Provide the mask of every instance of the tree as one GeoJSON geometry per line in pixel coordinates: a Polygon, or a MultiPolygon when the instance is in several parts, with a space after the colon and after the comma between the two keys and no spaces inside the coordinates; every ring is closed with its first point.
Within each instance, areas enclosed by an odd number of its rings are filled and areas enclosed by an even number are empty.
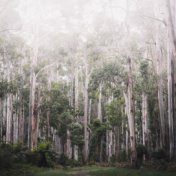
{"type": "Polygon", "coordinates": [[[168,35],[167,46],[168,44],[167,51],[168,69],[168,113],[169,131],[169,136],[170,142],[169,140],[170,146],[170,158],[171,160],[174,159],[175,155],[176,144],[174,143],[176,136],[176,131],[174,127],[176,123],[175,113],[176,107],[175,102],[175,85],[176,81],[175,70],[176,61],[175,59],[176,45],[175,23],[174,19],[175,17],[175,1],[171,0],[170,2],[170,0],[166,2],[167,4],[168,10],[168,24],[167,22],[168,30],[168,35]]]}

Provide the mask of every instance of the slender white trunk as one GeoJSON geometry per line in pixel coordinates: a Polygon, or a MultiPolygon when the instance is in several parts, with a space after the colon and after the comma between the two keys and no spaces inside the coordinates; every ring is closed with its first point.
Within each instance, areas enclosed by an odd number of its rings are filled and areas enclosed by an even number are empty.
{"type": "MultiPolygon", "coordinates": [[[[19,140],[18,136],[19,138],[19,133],[18,135],[19,131],[19,126],[20,128],[18,121],[19,123],[18,117],[19,119],[19,110],[18,109],[14,109],[13,118],[13,143],[17,143],[19,140]]],[[[13,98],[17,100],[18,95],[14,96],[13,98]]]]}
{"type": "Polygon", "coordinates": [[[143,91],[142,96],[142,126],[143,140],[143,145],[146,146],[148,142],[148,110],[147,101],[147,97],[145,93],[143,91]]]}
{"type": "Polygon", "coordinates": [[[88,122],[90,125],[91,115],[91,111],[92,103],[92,99],[89,99],[89,107],[88,118],[88,122]]]}
{"type": "Polygon", "coordinates": [[[112,147],[113,141],[113,135],[112,130],[107,130],[107,140],[106,138],[107,142],[107,151],[108,161],[109,163],[112,156],[112,151],[113,145],[112,147]]]}
{"type": "Polygon", "coordinates": [[[175,145],[176,133],[175,135],[176,130],[174,129],[175,123],[175,114],[176,114],[175,110],[176,106],[175,99],[175,89],[176,77],[175,79],[176,74],[175,70],[176,62],[176,42],[175,23],[175,8],[176,2],[173,0],[170,0],[166,1],[168,9],[168,29],[167,52],[168,70],[168,112],[169,131],[169,135],[170,153],[170,159],[174,159],[175,152],[176,144],[175,145]]]}
{"type": "Polygon", "coordinates": [[[13,111],[12,107],[13,109],[12,100],[12,94],[8,94],[7,97],[7,102],[6,107],[7,105],[7,111],[6,116],[7,114],[6,118],[7,116],[6,127],[6,142],[9,143],[13,141],[11,141],[12,129],[12,109],[13,111]]]}
{"type": "MultiPolygon", "coordinates": [[[[129,145],[129,133],[128,128],[129,130],[128,124],[126,124],[125,140],[125,143],[126,147],[125,148],[126,154],[128,157],[129,145]]],[[[128,118],[128,98],[126,93],[124,91],[123,96],[124,94],[125,104],[125,113],[128,118]]]]}
{"type": "Polygon", "coordinates": [[[165,116],[164,118],[165,112],[164,101],[163,88],[164,84],[163,83],[162,70],[163,72],[162,64],[163,60],[162,62],[162,57],[160,45],[159,34],[159,27],[160,27],[158,23],[156,27],[157,28],[156,33],[156,64],[155,62],[156,68],[156,72],[158,76],[158,98],[159,112],[161,131],[160,129],[161,140],[160,143],[162,148],[165,144],[165,134],[166,136],[165,131],[166,131],[165,128],[165,116]]]}
{"type": "MultiPolygon", "coordinates": [[[[76,114],[79,109],[79,81],[78,68],[76,68],[75,71],[75,87],[74,85],[75,89],[75,113],[76,111],[76,114]]],[[[73,158],[74,156],[74,160],[78,161],[78,153],[79,155],[78,150],[78,146],[76,145],[73,146],[74,153],[73,158]]],[[[79,119],[78,115],[77,118],[79,119]]]]}
{"type": "Polygon", "coordinates": [[[136,148],[135,131],[135,122],[134,105],[133,88],[132,70],[132,67],[131,58],[128,58],[128,78],[127,93],[128,97],[127,95],[128,101],[128,120],[130,135],[130,143],[131,155],[130,153],[131,158],[131,162],[132,166],[135,166],[136,162],[136,148]]]}
{"type": "Polygon", "coordinates": [[[98,118],[101,122],[102,120],[102,83],[100,83],[99,88],[99,94],[98,107],[98,118]]]}
{"type": "Polygon", "coordinates": [[[126,140],[125,143],[126,147],[125,145],[126,156],[128,157],[129,151],[128,153],[129,149],[129,138],[128,125],[126,123],[126,127],[125,140],[126,140]]]}
{"type": "MultiPolygon", "coordinates": [[[[12,127],[12,118],[13,112],[12,114],[13,109],[12,98],[13,95],[11,93],[7,93],[6,106],[7,106],[6,109],[7,107],[6,112],[6,142],[9,143],[13,141],[11,141],[12,127]]],[[[8,62],[7,67],[8,67],[7,70],[7,82],[10,83],[11,67],[11,63],[8,62]]]]}
{"type": "Polygon", "coordinates": [[[89,81],[88,68],[87,58],[85,58],[85,78],[84,93],[84,118],[83,122],[84,126],[84,162],[87,162],[88,158],[88,154],[89,154],[88,148],[89,136],[87,128],[88,114],[88,85],[89,81]]]}
{"type": "Polygon", "coordinates": [[[70,136],[70,132],[71,131],[67,130],[67,156],[70,160],[72,157],[72,152],[71,143],[70,136]]]}

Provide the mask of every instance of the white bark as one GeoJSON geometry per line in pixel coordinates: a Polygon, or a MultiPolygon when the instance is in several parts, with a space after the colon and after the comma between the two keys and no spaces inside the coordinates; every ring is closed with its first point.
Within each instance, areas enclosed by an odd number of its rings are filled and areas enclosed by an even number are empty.
{"type": "Polygon", "coordinates": [[[168,70],[168,112],[169,133],[170,154],[170,159],[173,159],[175,154],[175,149],[176,147],[174,143],[175,143],[174,141],[176,137],[174,126],[175,124],[175,101],[175,89],[176,77],[175,79],[176,74],[175,70],[176,62],[176,41],[175,24],[175,8],[176,2],[173,0],[170,0],[166,1],[168,9],[168,29],[167,52],[168,70]]]}
{"type": "Polygon", "coordinates": [[[162,148],[165,144],[165,137],[166,133],[165,126],[165,119],[164,121],[165,117],[164,118],[165,110],[164,102],[163,87],[164,86],[163,81],[162,73],[163,69],[162,64],[163,60],[162,62],[162,57],[160,45],[159,34],[160,30],[159,32],[159,26],[160,28],[159,24],[155,27],[157,28],[156,33],[156,64],[155,62],[156,68],[156,72],[158,76],[158,99],[159,111],[160,123],[161,129],[160,136],[161,134],[161,139],[160,144],[162,148]]]}
{"type": "Polygon", "coordinates": [[[12,106],[13,108],[12,101],[12,96],[13,95],[9,94],[7,96],[7,102],[6,107],[7,105],[7,111],[6,116],[7,114],[6,118],[7,116],[6,125],[6,142],[9,143],[13,141],[11,141],[12,127],[12,109],[13,111],[12,106]]]}
{"type": "Polygon", "coordinates": [[[87,58],[83,58],[85,59],[85,78],[84,93],[84,118],[83,122],[84,126],[84,162],[87,162],[88,158],[89,150],[88,152],[89,147],[88,149],[89,136],[87,128],[88,116],[88,85],[89,81],[88,68],[87,58]]]}
{"type": "Polygon", "coordinates": [[[147,101],[147,97],[145,93],[143,91],[142,96],[142,126],[143,140],[143,145],[146,146],[148,142],[148,110],[147,101]]]}
{"type": "Polygon", "coordinates": [[[102,120],[102,83],[100,83],[99,86],[99,93],[98,106],[98,118],[101,122],[102,120]]]}
{"type": "MultiPolygon", "coordinates": [[[[75,112],[79,110],[79,81],[78,68],[76,68],[75,71],[75,87],[74,85],[75,89],[75,112]]],[[[78,161],[78,146],[76,145],[73,146],[74,154],[74,160],[78,161]]],[[[78,116],[77,118],[79,118],[78,116]]]]}
{"type": "Polygon", "coordinates": [[[70,132],[71,131],[67,130],[67,156],[70,160],[72,157],[72,152],[71,143],[70,136],[70,132]]]}
{"type": "Polygon", "coordinates": [[[128,120],[130,136],[130,142],[131,156],[130,154],[131,158],[131,163],[134,167],[135,166],[136,158],[136,148],[135,131],[135,122],[134,105],[133,88],[132,70],[132,67],[131,58],[128,58],[128,81],[127,90],[128,106],[128,120]]]}

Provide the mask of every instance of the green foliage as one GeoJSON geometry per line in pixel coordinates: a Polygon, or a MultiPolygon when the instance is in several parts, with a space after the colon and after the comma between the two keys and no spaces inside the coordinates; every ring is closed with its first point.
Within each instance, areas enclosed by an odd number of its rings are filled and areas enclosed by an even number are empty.
{"type": "Polygon", "coordinates": [[[62,136],[62,140],[65,142],[67,138],[67,130],[69,129],[71,122],[72,124],[73,118],[73,116],[69,113],[71,112],[65,112],[60,115],[59,124],[58,133],[61,138],[62,136]]]}
{"type": "Polygon", "coordinates": [[[19,141],[18,143],[13,145],[13,149],[14,159],[15,163],[26,163],[27,162],[26,159],[26,155],[28,151],[28,148],[21,143],[19,141]]]}
{"type": "Polygon", "coordinates": [[[50,146],[50,143],[47,141],[42,141],[38,143],[37,150],[40,151],[45,150],[49,150],[50,146]]]}
{"type": "Polygon", "coordinates": [[[111,82],[116,83],[117,83],[121,82],[123,73],[122,70],[117,63],[111,63],[103,65],[103,67],[98,69],[93,72],[91,82],[90,80],[90,84],[89,88],[90,87],[93,89],[97,89],[100,83],[105,83],[109,86],[107,87],[111,87],[111,82]]]}
{"type": "Polygon", "coordinates": [[[0,169],[6,169],[12,167],[14,159],[13,152],[13,148],[10,144],[6,144],[4,143],[0,145],[0,169]]]}
{"type": "Polygon", "coordinates": [[[80,147],[81,149],[82,147],[84,142],[83,135],[83,127],[80,123],[76,122],[77,123],[72,123],[70,126],[71,140],[73,145],[76,145],[80,147]]]}
{"type": "Polygon", "coordinates": [[[160,160],[165,159],[163,160],[168,160],[169,157],[168,156],[165,150],[163,149],[159,149],[156,151],[152,152],[151,156],[153,159],[160,160]]]}
{"type": "Polygon", "coordinates": [[[47,141],[42,141],[40,142],[39,143],[37,149],[33,151],[29,151],[26,153],[27,163],[41,167],[53,167],[57,161],[58,157],[57,153],[56,153],[51,150],[50,149],[50,143],[47,141]]]}
{"type": "Polygon", "coordinates": [[[107,124],[105,122],[101,122],[99,119],[95,119],[91,121],[90,127],[91,131],[90,146],[90,159],[94,161],[97,161],[97,163],[100,159],[100,149],[103,135],[104,136],[105,136],[107,127],[107,124]]]}
{"type": "Polygon", "coordinates": [[[77,160],[70,159],[66,156],[63,154],[61,154],[58,159],[58,164],[59,164],[65,167],[69,166],[70,167],[74,167],[81,166],[81,165],[80,161],[75,161],[77,160]]]}
{"type": "Polygon", "coordinates": [[[3,98],[7,93],[11,93],[14,94],[17,90],[17,85],[16,84],[11,82],[7,82],[6,80],[2,80],[0,83],[0,98],[3,98]]]}
{"type": "Polygon", "coordinates": [[[119,151],[117,159],[118,162],[126,162],[127,160],[127,155],[125,150],[121,150],[123,151],[119,151]]]}
{"type": "Polygon", "coordinates": [[[105,109],[106,111],[106,115],[108,119],[109,123],[110,121],[111,126],[116,126],[120,127],[121,125],[121,124],[123,117],[122,111],[122,107],[124,103],[123,99],[122,98],[120,99],[116,99],[110,103],[106,105],[105,109]]]}
{"type": "Polygon", "coordinates": [[[137,152],[137,157],[138,159],[142,159],[144,154],[147,155],[148,154],[147,149],[144,145],[140,144],[138,144],[136,148],[137,152]]]}
{"type": "Polygon", "coordinates": [[[58,163],[61,165],[66,166],[68,166],[69,165],[69,161],[68,157],[67,157],[63,154],[62,153],[59,157],[58,163]]]}
{"type": "Polygon", "coordinates": [[[90,127],[92,131],[97,138],[101,137],[106,131],[107,126],[106,123],[102,122],[98,119],[93,119],[95,120],[92,120],[90,127]]]}
{"type": "Polygon", "coordinates": [[[0,169],[12,168],[14,164],[21,163],[25,163],[26,161],[26,154],[27,148],[20,143],[18,143],[14,145],[2,143],[1,145],[0,143],[0,169]]]}
{"type": "MultiPolygon", "coordinates": [[[[61,125],[62,124],[70,124],[72,120],[71,109],[71,108],[69,105],[68,97],[66,95],[65,90],[63,90],[59,84],[52,84],[52,87],[50,91],[46,91],[46,89],[43,93],[43,97],[44,97],[41,107],[42,112],[42,116],[46,118],[42,118],[42,122],[41,123],[42,125],[46,125],[47,121],[46,120],[47,118],[46,115],[48,111],[50,114],[50,125],[55,129],[57,129],[62,126],[61,125]],[[60,124],[60,126],[58,125],[60,124]]],[[[62,132],[63,129],[59,129],[59,132],[63,133],[62,132]]]]}

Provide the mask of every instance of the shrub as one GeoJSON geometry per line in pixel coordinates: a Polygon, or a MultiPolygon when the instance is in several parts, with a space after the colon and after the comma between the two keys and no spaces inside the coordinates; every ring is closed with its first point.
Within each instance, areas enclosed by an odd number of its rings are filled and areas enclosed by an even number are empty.
{"type": "Polygon", "coordinates": [[[113,154],[110,158],[111,163],[115,163],[117,160],[116,156],[114,155],[113,154]]]}
{"type": "Polygon", "coordinates": [[[18,143],[13,146],[14,161],[16,163],[26,163],[27,162],[26,158],[26,154],[28,150],[28,148],[21,143],[18,143]]]}
{"type": "Polygon", "coordinates": [[[68,160],[68,165],[72,167],[76,167],[81,166],[81,163],[78,161],[71,159],[68,160]]]}
{"type": "Polygon", "coordinates": [[[125,150],[123,150],[119,152],[117,160],[119,162],[123,162],[127,161],[127,156],[125,150]]]}
{"type": "Polygon", "coordinates": [[[163,149],[159,149],[156,151],[152,152],[151,157],[154,159],[158,160],[165,159],[163,160],[168,160],[168,156],[166,151],[163,149]]]}
{"type": "Polygon", "coordinates": [[[27,151],[26,154],[26,162],[30,164],[38,166],[39,164],[40,156],[38,152],[36,151],[27,151]]]}
{"type": "Polygon", "coordinates": [[[12,167],[13,163],[13,149],[11,145],[10,144],[6,144],[4,143],[0,145],[0,169],[1,169],[5,168],[4,169],[12,167]]]}
{"type": "Polygon", "coordinates": [[[68,166],[69,165],[69,161],[68,157],[67,157],[63,154],[62,154],[59,156],[58,163],[63,166],[68,166]]]}
{"type": "Polygon", "coordinates": [[[139,146],[138,144],[136,148],[137,154],[137,159],[142,159],[143,157],[143,155],[147,155],[147,150],[145,146],[141,144],[139,144],[139,146]]]}

